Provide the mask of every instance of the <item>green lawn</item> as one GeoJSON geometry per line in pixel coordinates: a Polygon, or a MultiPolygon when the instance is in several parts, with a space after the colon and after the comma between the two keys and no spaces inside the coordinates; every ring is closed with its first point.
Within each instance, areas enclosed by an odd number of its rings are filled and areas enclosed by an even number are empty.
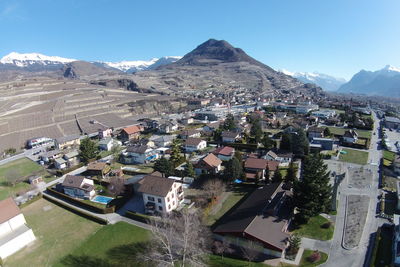
{"type": "Polygon", "coordinates": [[[392,162],[394,161],[396,154],[396,153],[390,151],[384,150],[383,153],[383,157],[384,159],[389,161],[392,162]]]}
{"type": "MultiPolygon", "coordinates": [[[[350,130],[345,128],[332,127],[328,127],[331,133],[335,135],[342,135],[344,134],[346,130],[350,130]]],[[[372,134],[371,131],[367,130],[362,130],[356,129],[355,131],[357,132],[360,138],[366,138],[370,139],[372,134]]]]}
{"type": "Polygon", "coordinates": [[[332,239],[334,230],[334,228],[333,224],[328,228],[324,228],[321,226],[330,221],[320,215],[317,216],[312,218],[311,218],[307,224],[300,225],[299,228],[295,229],[294,232],[295,233],[303,237],[304,237],[321,240],[328,240],[332,239]]]}
{"type": "Polygon", "coordinates": [[[40,199],[23,208],[22,211],[27,221],[27,225],[32,229],[37,239],[32,246],[26,248],[7,258],[5,262],[7,267],[34,266],[52,266],[62,258],[72,251],[80,244],[90,236],[102,227],[100,224],[93,222],[68,211],[51,203],[44,199],[40,199]]]}
{"type": "MultiPolygon", "coordinates": [[[[270,265],[258,262],[249,262],[244,260],[240,260],[226,257],[222,257],[218,255],[210,255],[210,259],[209,264],[210,267],[262,267],[270,267],[270,265]]],[[[305,250],[301,259],[299,267],[315,267],[322,264],[327,261],[328,257],[327,253],[320,252],[321,256],[321,258],[318,262],[314,263],[310,263],[307,259],[313,252],[312,250],[305,250]]],[[[292,267],[295,265],[284,264],[282,263],[278,266],[283,267],[292,267]]]]}
{"type": "Polygon", "coordinates": [[[349,149],[345,148],[347,149],[342,149],[342,151],[348,152],[345,154],[340,153],[339,160],[341,161],[358,164],[363,165],[367,164],[368,158],[368,152],[366,151],[362,151],[351,149],[349,149]]]}
{"type": "Polygon", "coordinates": [[[113,225],[104,226],[84,241],[76,246],[74,250],[56,264],[53,266],[93,266],[88,263],[97,262],[103,264],[102,266],[137,266],[135,263],[135,255],[139,254],[144,248],[143,244],[149,241],[150,236],[150,232],[136,226],[124,222],[120,222],[113,225]],[[83,263],[88,265],[80,265],[77,263],[83,263]],[[128,264],[130,261],[131,265],[128,264]]]}
{"type": "Polygon", "coordinates": [[[221,207],[215,214],[209,215],[206,219],[206,224],[210,226],[211,225],[212,225],[227,212],[236,204],[248,193],[254,190],[255,189],[251,187],[241,186],[236,186],[234,191],[230,192],[229,191],[229,195],[223,203],[221,207]]]}
{"type": "Polygon", "coordinates": [[[0,166],[0,200],[4,199],[10,196],[13,196],[20,192],[27,190],[31,187],[27,182],[20,182],[13,186],[9,186],[5,184],[6,182],[7,176],[13,176],[20,181],[27,179],[32,175],[41,175],[47,183],[48,182],[54,179],[54,176],[49,175],[49,173],[43,169],[40,165],[32,161],[27,158],[23,158],[8,163],[0,166]]]}

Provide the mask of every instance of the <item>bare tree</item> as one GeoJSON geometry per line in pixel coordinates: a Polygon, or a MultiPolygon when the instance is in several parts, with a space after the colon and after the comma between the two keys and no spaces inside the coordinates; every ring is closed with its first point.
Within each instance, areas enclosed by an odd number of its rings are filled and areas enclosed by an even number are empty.
{"type": "Polygon", "coordinates": [[[108,192],[113,196],[115,197],[122,194],[125,190],[125,179],[117,177],[114,177],[110,179],[110,182],[107,188],[108,192]]]}
{"type": "Polygon", "coordinates": [[[206,196],[209,198],[213,199],[215,197],[220,195],[226,190],[226,186],[224,182],[219,179],[209,179],[204,183],[203,188],[204,191],[206,196]]]}
{"type": "Polygon", "coordinates": [[[258,250],[258,248],[257,244],[253,241],[249,241],[248,243],[241,248],[244,258],[248,260],[249,266],[250,264],[250,262],[254,261],[260,253],[258,250]]]}
{"type": "Polygon", "coordinates": [[[213,250],[215,254],[217,254],[221,255],[222,260],[223,258],[225,253],[228,254],[229,254],[233,253],[234,249],[230,246],[232,245],[224,239],[221,241],[214,241],[213,246],[213,250]]]}
{"type": "Polygon", "coordinates": [[[193,209],[187,209],[175,214],[165,216],[158,220],[153,220],[151,223],[152,240],[149,249],[148,253],[144,255],[144,259],[153,263],[157,266],[182,266],[206,266],[206,252],[207,250],[209,237],[207,228],[203,226],[197,210],[193,209]]]}

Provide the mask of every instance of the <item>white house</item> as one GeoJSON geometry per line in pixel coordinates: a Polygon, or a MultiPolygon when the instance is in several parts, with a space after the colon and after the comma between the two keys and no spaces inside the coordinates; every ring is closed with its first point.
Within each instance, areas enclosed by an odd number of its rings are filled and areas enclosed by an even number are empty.
{"type": "Polygon", "coordinates": [[[155,146],[160,147],[165,147],[171,145],[173,141],[176,137],[176,135],[163,135],[159,136],[154,136],[150,138],[153,142],[154,142],[155,146]]]}
{"type": "Polygon", "coordinates": [[[108,137],[110,138],[106,138],[99,141],[98,145],[100,150],[110,151],[113,147],[122,145],[122,142],[117,140],[112,139],[114,138],[108,137]]]}
{"type": "Polygon", "coordinates": [[[137,163],[141,164],[152,161],[158,159],[159,155],[157,150],[151,148],[146,145],[141,145],[137,146],[129,146],[126,150],[123,155],[123,159],[124,163],[129,164],[133,164],[137,163]]]}
{"type": "Polygon", "coordinates": [[[145,209],[146,213],[154,214],[155,213],[168,213],[177,208],[184,199],[184,194],[182,186],[182,183],[175,181],[177,180],[157,176],[147,175],[139,182],[138,192],[142,193],[143,203],[144,201],[145,209]]]}
{"type": "Polygon", "coordinates": [[[293,153],[289,152],[277,151],[275,152],[271,150],[267,152],[268,153],[261,158],[263,158],[270,161],[275,161],[279,162],[281,166],[287,166],[292,161],[293,157],[293,153]]]}
{"type": "Polygon", "coordinates": [[[190,153],[192,152],[199,151],[206,148],[207,146],[207,142],[199,138],[187,138],[184,144],[184,148],[186,152],[190,153]]]}
{"type": "Polygon", "coordinates": [[[12,198],[7,198],[7,199],[0,201],[0,258],[4,259],[18,251],[31,243],[36,239],[32,231],[26,224],[24,216],[12,198]]]}
{"type": "Polygon", "coordinates": [[[54,165],[56,169],[65,169],[67,166],[67,161],[62,158],[58,158],[54,160],[54,165]]]}
{"type": "Polygon", "coordinates": [[[93,180],[85,178],[86,177],[82,176],[67,175],[64,180],[62,184],[63,189],[65,194],[70,196],[73,197],[83,199],[91,199],[95,194],[94,185],[93,180]]]}
{"type": "Polygon", "coordinates": [[[222,164],[222,160],[218,158],[218,157],[211,153],[210,153],[197,162],[194,166],[196,175],[207,174],[215,174],[220,173],[222,164]]]}
{"type": "Polygon", "coordinates": [[[356,143],[358,139],[358,135],[356,131],[352,130],[348,130],[344,133],[343,138],[343,142],[350,143],[356,143]]]}

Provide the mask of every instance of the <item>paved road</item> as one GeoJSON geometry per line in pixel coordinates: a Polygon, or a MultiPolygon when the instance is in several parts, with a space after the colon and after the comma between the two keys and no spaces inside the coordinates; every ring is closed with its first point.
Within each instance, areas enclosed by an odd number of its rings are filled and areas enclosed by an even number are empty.
{"type": "MultiPolygon", "coordinates": [[[[370,251],[368,247],[371,234],[376,232],[378,226],[385,221],[375,217],[378,200],[377,196],[380,194],[379,186],[379,169],[378,165],[382,156],[382,152],[379,147],[378,142],[378,133],[379,121],[376,117],[376,113],[373,113],[375,122],[373,131],[377,134],[371,136],[371,146],[369,152],[368,164],[364,167],[372,170],[372,178],[369,185],[361,189],[349,187],[348,182],[349,177],[346,174],[346,178],[338,188],[339,196],[338,195],[339,205],[336,217],[335,230],[333,240],[322,242],[321,241],[315,242],[306,240],[303,245],[312,247],[314,249],[318,249],[319,246],[323,252],[326,248],[329,244],[330,248],[326,251],[330,254],[327,262],[320,266],[333,267],[341,266],[352,267],[357,267],[364,266],[369,255],[370,251]],[[358,247],[351,250],[348,250],[342,247],[346,207],[346,197],[349,195],[366,195],[370,197],[368,212],[363,232],[358,247]]],[[[361,167],[358,165],[346,163],[341,163],[345,171],[347,168],[361,167]]]]}

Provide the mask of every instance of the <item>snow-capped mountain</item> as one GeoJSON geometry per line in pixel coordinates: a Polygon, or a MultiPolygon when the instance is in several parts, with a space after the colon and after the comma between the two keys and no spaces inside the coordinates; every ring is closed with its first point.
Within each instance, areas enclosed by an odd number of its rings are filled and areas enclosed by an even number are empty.
{"type": "Polygon", "coordinates": [[[339,92],[347,93],[351,93],[373,95],[377,95],[395,97],[400,97],[400,68],[389,65],[384,66],[386,67],[376,71],[370,71],[362,70],[353,76],[350,81],[343,85],[339,88],[339,92]]]}
{"type": "Polygon", "coordinates": [[[329,75],[316,72],[292,72],[285,70],[281,70],[281,72],[285,74],[296,78],[301,81],[305,83],[313,83],[319,86],[325,90],[328,91],[336,91],[339,87],[345,83],[347,83],[345,79],[332,76],[329,75]]]}
{"type": "MultiPolygon", "coordinates": [[[[56,56],[47,56],[42,54],[36,53],[21,53],[13,52],[0,59],[0,65],[3,64],[3,66],[7,67],[33,68],[38,69],[38,66],[41,70],[47,67],[52,67],[69,63],[74,61],[78,61],[77,59],[73,59],[60,57],[56,56]]],[[[124,72],[132,73],[149,69],[154,69],[159,66],[169,64],[174,62],[182,58],[178,56],[167,56],[160,58],[154,58],[150,60],[146,61],[142,60],[131,61],[111,62],[90,62],[98,66],[101,66],[109,68],[117,69],[124,72]]]]}
{"type": "Polygon", "coordinates": [[[11,53],[5,56],[0,59],[0,63],[5,64],[9,64],[14,65],[20,67],[28,67],[28,66],[37,64],[42,65],[50,65],[63,64],[71,62],[76,61],[76,59],[62,58],[63,57],[53,56],[47,56],[42,54],[36,53],[23,53],[11,52],[11,53]]]}

